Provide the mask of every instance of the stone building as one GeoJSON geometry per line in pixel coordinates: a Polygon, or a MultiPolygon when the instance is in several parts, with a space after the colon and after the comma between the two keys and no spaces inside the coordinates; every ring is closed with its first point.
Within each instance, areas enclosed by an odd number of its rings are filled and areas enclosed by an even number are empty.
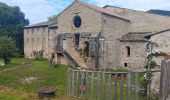
{"type": "Polygon", "coordinates": [[[170,45],[170,29],[170,17],[163,16],[151,14],[139,11],[128,9],[111,6],[107,5],[102,8],[83,2],[79,0],[75,0],[74,2],[57,15],[57,19],[53,21],[44,22],[24,27],[24,50],[26,58],[35,58],[35,52],[43,51],[43,57],[49,59],[54,55],[56,63],[61,64],[70,64],[74,66],[79,66],[85,68],[105,68],[109,67],[113,68],[120,67],[124,67],[136,69],[141,69],[147,54],[146,51],[146,39],[150,40],[150,39],[160,45],[155,48],[155,50],[169,53],[170,45]]]}

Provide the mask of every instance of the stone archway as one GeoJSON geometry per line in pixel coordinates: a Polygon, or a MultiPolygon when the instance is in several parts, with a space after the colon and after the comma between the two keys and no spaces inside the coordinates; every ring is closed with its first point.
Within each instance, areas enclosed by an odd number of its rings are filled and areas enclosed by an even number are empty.
{"type": "Polygon", "coordinates": [[[89,57],[89,43],[90,42],[86,41],[84,43],[84,53],[83,53],[85,57],[89,57]]]}

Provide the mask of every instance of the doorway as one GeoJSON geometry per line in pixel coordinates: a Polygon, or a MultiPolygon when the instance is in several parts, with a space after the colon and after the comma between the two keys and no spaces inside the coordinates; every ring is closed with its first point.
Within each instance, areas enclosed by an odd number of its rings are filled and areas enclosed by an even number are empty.
{"type": "Polygon", "coordinates": [[[89,57],[89,43],[90,42],[86,41],[84,43],[84,55],[85,57],[89,57]]]}
{"type": "Polygon", "coordinates": [[[63,43],[62,47],[65,51],[67,47],[67,43],[66,39],[63,39],[62,42],[63,43]]]}

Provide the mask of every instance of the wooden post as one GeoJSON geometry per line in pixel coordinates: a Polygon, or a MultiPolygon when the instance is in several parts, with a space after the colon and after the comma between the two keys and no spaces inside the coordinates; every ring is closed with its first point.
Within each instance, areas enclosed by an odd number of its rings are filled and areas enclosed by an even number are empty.
{"type": "Polygon", "coordinates": [[[130,100],[130,91],[131,79],[131,74],[132,73],[128,72],[127,83],[127,93],[126,100],[130,100]]]}
{"type": "Polygon", "coordinates": [[[94,72],[92,72],[91,79],[91,100],[93,100],[93,93],[94,87],[93,89],[94,84],[93,86],[94,80],[94,72]]]}
{"type": "Polygon", "coordinates": [[[70,91],[70,83],[71,85],[70,80],[70,69],[68,67],[68,96],[71,96],[70,91]]]}
{"type": "Polygon", "coordinates": [[[105,72],[103,72],[103,76],[102,85],[102,100],[105,100],[105,72]]]}
{"type": "Polygon", "coordinates": [[[138,72],[135,72],[135,90],[134,88],[135,91],[134,100],[137,100],[138,94],[138,72]]]}
{"type": "Polygon", "coordinates": [[[165,74],[164,76],[165,72],[164,69],[166,65],[166,61],[164,60],[162,60],[161,65],[161,72],[160,81],[160,85],[159,98],[160,100],[164,100],[165,99],[164,97],[164,93],[165,81],[164,83],[165,79],[164,78],[165,74]]]}
{"type": "Polygon", "coordinates": [[[114,83],[114,99],[112,100],[117,100],[117,74],[115,74],[115,76],[114,80],[115,78],[114,83]]]}
{"type": "Polygon", "coordinates": [[[77,86],[76,91],[78,97],[79,95],[79,85],[80,87],[79,80],[79,71],[77,71],[77,77],[76,75],[77,79],[76,77],[77,81],[76,79],[77,83],[76,81],[77,85],[76,88],[77,86]]]}
{"type": "Polygon", "coordinates": [[[74,96],[74,70],[72,70],[72,96],[74,96]]]}
{"type": "Polygon", "coordinates": [[[96,96],[97,100],[99,100],[99,83],[100,75],[100,71],[99,73],[98,71],[97,76],[96,89],[96,96]]]}
{"type": "Polygon", "coordinates": [[[109,72],[108,77],[108,100],[111,100],[111,74],[109,72]]]}
{"type": "Polygon", "coordinates": [[[120,100],[123,100],[123,74],[121,74],[120,87],[120,100]]]}
{"type": "Polygon", "coordinates": [[[85,96],[86,100],[88,99],[88,72],[86,72],[86,88],[85,86],[86,90],[86,98],[85,96]]]}

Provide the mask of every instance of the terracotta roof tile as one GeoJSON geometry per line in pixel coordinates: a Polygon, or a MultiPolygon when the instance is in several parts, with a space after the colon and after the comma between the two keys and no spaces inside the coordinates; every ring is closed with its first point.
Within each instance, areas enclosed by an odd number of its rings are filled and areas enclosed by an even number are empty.
{"type": "Polygon", "coordinates": [[[120,41],[126,41],[124,42],[128,41],[126,42],[131,41],[129,42],[142,41],[140,42],[145,41],[145,39],[144,41],[145,37],[153,33],[149,32],[132,32],[134,33],[131,32],[125,35],[120,38],[120,41]]]}
{"type": "Polygon", "coordinates": [[[53,24],[57,24],[57,22],[55,21],[45,21],[47,22],[43,22],[35,24],[34,24],[27,26],[23,27],[25,28],[38,27],[46,27],[53,24]]]}

